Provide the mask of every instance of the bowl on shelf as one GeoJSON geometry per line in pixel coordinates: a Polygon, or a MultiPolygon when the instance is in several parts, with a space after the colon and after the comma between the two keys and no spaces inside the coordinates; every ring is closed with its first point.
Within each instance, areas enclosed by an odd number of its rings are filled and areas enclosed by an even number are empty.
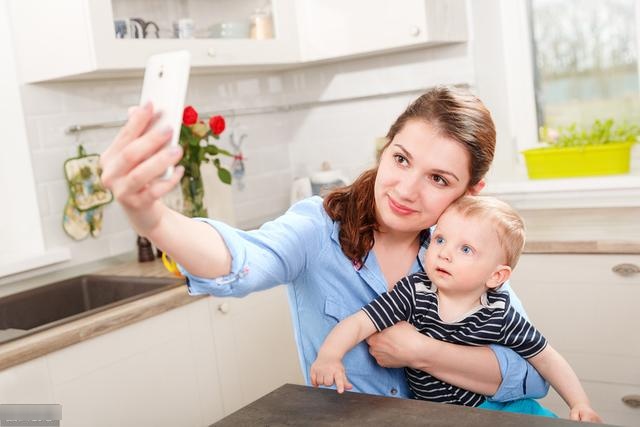
{"type": "Polygon", "coordinates": [[[250,34],[250,25],[249,21],[240,20],[238,21],[227,21],[214,24],[210,28],[210,37],[214,38],[233,39],[238,39],[249,38],[250,34]]]}

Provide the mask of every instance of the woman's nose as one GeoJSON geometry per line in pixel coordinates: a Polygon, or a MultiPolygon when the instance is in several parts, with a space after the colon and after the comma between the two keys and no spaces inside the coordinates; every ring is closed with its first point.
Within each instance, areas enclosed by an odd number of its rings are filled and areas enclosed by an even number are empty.
{"type": "Polygon", "coordinates": [[[405,199],[413,200],[418,191],[418,178],[413,173],[408,173],[401,178],[396,186],[396,191],[398,195],[405,199]]]}

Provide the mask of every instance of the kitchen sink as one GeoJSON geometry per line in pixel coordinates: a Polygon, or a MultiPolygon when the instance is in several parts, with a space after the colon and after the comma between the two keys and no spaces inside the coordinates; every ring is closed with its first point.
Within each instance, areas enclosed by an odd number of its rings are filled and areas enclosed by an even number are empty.
{"type": "Polygon", "coordinates": [[[0,298],[0,343],[12,340],[27,335],[101,311],[175,287],[183,285],[182,279],[97,275],[82,275],[0,298]]]}

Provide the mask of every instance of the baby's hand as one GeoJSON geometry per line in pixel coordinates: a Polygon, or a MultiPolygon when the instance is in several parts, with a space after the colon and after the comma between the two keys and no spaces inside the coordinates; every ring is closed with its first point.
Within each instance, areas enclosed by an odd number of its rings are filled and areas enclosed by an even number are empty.
{"type": "Polygon", "coordinates": [[[577,404],[571,408],[570,413],[570,420],[589,422],[602,423],[602,420],[598,414],[587,404],[577,404]]]}
{"type": "Polygon", "coordinates": [[[319,358],[311,365],[310,374],[312,384],[315,388],[320,385],[329,386],[336,384],[337,393],[342,393],[346,390],[351,390],[352,386],[347,379],[344,367],[339,359],[319,358]]]}

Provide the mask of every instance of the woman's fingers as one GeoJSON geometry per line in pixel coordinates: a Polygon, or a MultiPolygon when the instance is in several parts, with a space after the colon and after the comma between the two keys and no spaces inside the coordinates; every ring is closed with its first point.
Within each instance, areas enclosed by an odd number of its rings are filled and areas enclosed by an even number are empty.
{"type": "Polygon", "coordinates": [[[113,186],[114,195],[118,196],[137,193],[143,188],[150,184],[165,172],[168,167],[176,164],[180,159],[182,154],[182,150],[180,146],[176,146],[160,150],[138,164],[125,175],[115,182],[113,186]]]}
{"type": "Polygon", "coordinates": [[[118,180],[137,168],[143,162],[150,158],[155,158],[154,154],[163,149],[171,138],[172,130],[164,130],[162,131],[151,131],[134,140],[116,154],[115,152],[110,161],[106,161],[103,168],[102,179],[104,185],[109,187],[118,180]]]}
{"type": "Polygon", "coordinates": [[[112,156],[112,154],[119,152],[128,144],[142,134],[149,124],[153,116],[153,106],[149,103],[143,107],[131,107],[128,112],[129,118],[126,124],[121,128],[110,147],[103,154],[107,159],[112,156]]]}
{"type": "Polygon", "coordinates": [[[184,173],[184,166],[177,166],[174,171],[173,175],[168,180],[158,179],[152,182],[148,186],[143,197],[147,198],[146,202],[149,203],[154,201],[162,197],[174,188],[174,186],[178,184],[184,173]]]}

